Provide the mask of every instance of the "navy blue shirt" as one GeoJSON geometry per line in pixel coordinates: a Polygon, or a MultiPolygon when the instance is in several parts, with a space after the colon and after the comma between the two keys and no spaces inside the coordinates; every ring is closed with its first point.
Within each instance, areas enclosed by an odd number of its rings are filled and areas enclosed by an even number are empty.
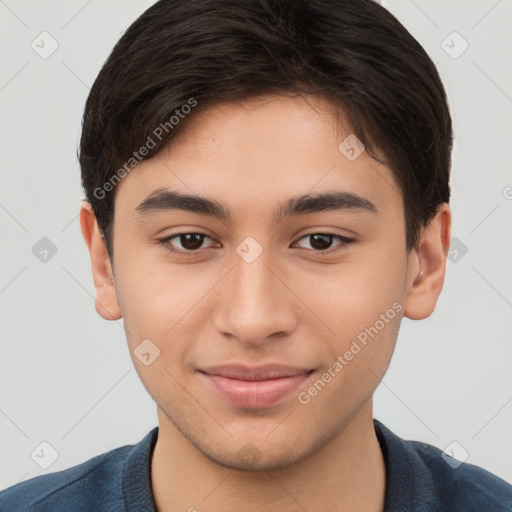
{"type": "MultiPolygon", "coordinates": [[[[157,426],[138,445],[121,447],[66,470],[33,478],[0,492],[0,512],[156,512],[151,485],[151,458],[158,434],[157,426]]],[[[385,512],[439,512],[448,511],[473,512],[512,512],[512,486],[501,479],[478,467],[465,463],[454,469],[442,457],[439,449],[425,443],[402,440],[379,422],[374,420],[375,429],[382,451],[386,467],[386,487],[385,512]]]]}

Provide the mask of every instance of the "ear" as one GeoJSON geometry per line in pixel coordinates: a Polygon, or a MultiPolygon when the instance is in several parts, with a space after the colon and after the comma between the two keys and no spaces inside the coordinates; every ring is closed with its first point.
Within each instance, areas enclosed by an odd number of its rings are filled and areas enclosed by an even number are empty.
{"type": "Polygon", "coordinates": [[[81,206],[80,213],[80,224],[82,233],[90,254],[94,284],[96,291],[95,307],[98,314],[107,320],[116,320],[122,317],[116,293],[113,272],[111,264],[105,244],[104,240],[99,229],[98,224],[90,203],[84,201],[81,206]]]}
{"type": "Polygon", "coordinates": [[[430,223],[421,230],[418,246],[410,251],[407,281],[407,292],[404,311],[404,316],[414,320],[420,320],[428,317],[433,313],[444,282],[446,263],[449,248],[451,233],[451,212],[448,204],[443,203],[439,208],[437,213],[430,223]]]}

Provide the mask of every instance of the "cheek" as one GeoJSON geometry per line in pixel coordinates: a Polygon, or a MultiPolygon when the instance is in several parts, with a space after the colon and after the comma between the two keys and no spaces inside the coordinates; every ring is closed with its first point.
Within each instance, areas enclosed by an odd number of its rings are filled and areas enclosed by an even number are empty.
{"type": "MultiPolygon", "coordinates": [[[[322,363],[317,380],[304,389],[298,399],[301,404],[310,404],[318,415],[329,414],[334,405],[342,408],[344,412],[333,423],[344,421],[372,396],[388,366],[393,352],[403,311],[404,289],[404,263],[399,261],[392,263],[376,259],[371,266],[367,261],[359,268],[355,265],[350,265],[350,272],[340,272],[341,268],[328,279],[323,279],[323,288],[303,298],[305,303],[314,304],[312,308],[329,328],[321,337],[319,348],[322,352],[322,363]]],[[[319,331],[311,323],[310,328],[318,336],[319,331]]],[[[307,284],[302,291],[307,294],[307,284]]],[[[310,285],[316,280],[311,279],[310,285]]]]}
{"type": "MultiPolygon", "coordinates": [[[[193,360],[194,340],[199,337],[199,330],[204,321],[201,317],[201,297],[205,295],[209,287],[207,280],[196,275],[195,279],[173,267],[171,272],[169,266],[144,265],[139,258],[138,262],[123,262],[122,270],[116,276],[116,288],[120,302],[129,350],[135,368],[147,391],[158,404],[164,404],[169,397],[177,397],[183,395],[181,383],[186,381],[193,360]]],[[[182,396],[179,401],[185,400],[187,396],[182,396]]]]}
{"type": "Polygon", "coordinates": [[[212,289],[219,280],[219,271],[214,269],[204,269],[199,265],[172,265],[166,262],[152,260],[151,264],[143,262],[141,257],[134,261],[124,261],[119,266],[120,271],[116,279],[116,288],[118,292],[129,349],[142,380],[154,388],[159,387],[159,380],[168,384],[169,374],[156,374],[157,367],[167,368],[173,375],[181,381],[194,365],[197,358],[197,351],[202,349],[197,342],[205,337],[203,332],[211,322],[212,305],[210,300],[212,289]],[[144,369],[134,357],[134,353],[144,339],[150,339],[161,351],[156,365],[152,365],[151,372],[144,373],[144,369]]]}
{"type": "MultiPolygon", "coordinates": [[[[317,403],[318,407],[330,407],[329,403],[351,404],[355,407],[370,397],[388,366],[394,348],[402,315],[405,290],[406,270],[406,255],[389,257],[381,251],[378,255],[362,256],[359,261],[347,261],[346,265],[339,265],[331,271],[330,275],[324,275],[319,279],[312,275],[302,280],[301,292],[305,301],[323,322],[315,321],[316,326],[327,325],[329,330],[325,329],[321,346],[323,351],[321,380],[329,382],[329,389],[317,403]],[[335,402],[329,402],[329,395],[335,402]]],[[[311,392],[318,394],[323,385],[321,381],[311,392]]],[[[319,335],[320,330],[316,329],[313,334],[319,335]]],[[[311,397],[306,389],[306,398],[311,397]]]]}
{"type": "Polygon", "coordinates": [[[195,282],[191,276],[178,268],[154,263],[145,263],[142,257],[132,261],[125,258],[119,262],[119,270],[116,274],[116,289],[127,334],[128,344],[132,347],[143,338],[150,338],[162,346],[171,335],[176,326],[187,314],[198,297],[206,286],[203,282],[195,282]]]}
{"type": "Polygon", "coordinates": [[[406,255],[395,255],[388,257],[381,251],[379,255],[375,254],[344,262],[338,265],[326,266],[320,272],[316,270],[298,273],[295,280],[297,284],[297,294],[303,301],[317,316],[320,324],[329,329],[324,332],[339,340],[353,339],[366,328],[370,327],[380,320],[381,315],[391,310],[387,316],[394,320],[397,306],[393,309],[395,303],[402,304],[405,298],[406,282],[406,255]]]}

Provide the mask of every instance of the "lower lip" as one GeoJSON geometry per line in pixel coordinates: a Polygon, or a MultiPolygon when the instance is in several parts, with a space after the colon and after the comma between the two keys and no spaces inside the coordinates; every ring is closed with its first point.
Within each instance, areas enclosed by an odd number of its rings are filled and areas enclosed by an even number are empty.
{"type": "Polygon", "coordinates": [[[237,407],[252,409],[260,409],[272,406],[291,393],[299,387],[310,375],[309,373],[280,378],[257,381],[247,381],[202,373],[218,393],[237,407]]]}

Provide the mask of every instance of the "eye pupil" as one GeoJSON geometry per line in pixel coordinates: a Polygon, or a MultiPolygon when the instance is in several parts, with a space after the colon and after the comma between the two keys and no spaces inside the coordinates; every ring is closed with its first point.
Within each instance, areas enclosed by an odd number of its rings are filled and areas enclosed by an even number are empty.
{"type": "Polygon", "coordinates": [[[311,247],[318,250],[323,250],[327,249],[331,246],[332,242],[332,235],[324,234],[315,234],[310,236],[311,240],[311,247]]]}
{"type": "Polygon", "coordinates": [[[196,250],[200,248],[204,240],[204,235],[196,233],[187,233],[189,234],[184,234],[180,236],[180,242],[183,248],[190,250],[196,250]]]}

